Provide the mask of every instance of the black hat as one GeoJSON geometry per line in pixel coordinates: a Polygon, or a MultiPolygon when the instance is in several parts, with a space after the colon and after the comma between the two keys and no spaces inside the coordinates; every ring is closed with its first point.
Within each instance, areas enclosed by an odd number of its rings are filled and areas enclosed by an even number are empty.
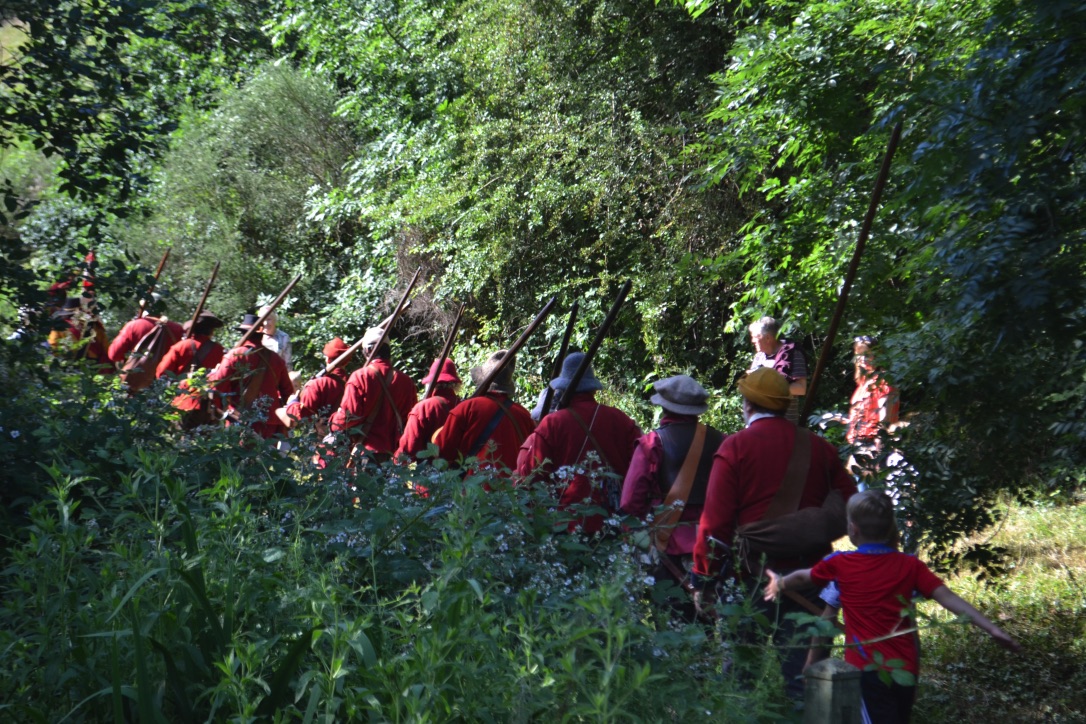
{"type": "Polygon", "coordinates": [[[236,331],[241,332],[248,332],[259,319],[258,315],[250,313],[246,313],[243,318],[242,322],[237,326],[236,331]]]}

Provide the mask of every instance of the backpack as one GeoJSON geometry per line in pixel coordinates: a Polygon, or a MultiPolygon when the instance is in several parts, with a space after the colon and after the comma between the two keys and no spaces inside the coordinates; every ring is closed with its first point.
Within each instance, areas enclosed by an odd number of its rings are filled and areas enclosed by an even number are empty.
{"type": "Polygon", "coordinates": [[[121,379],[127,386],[131,394],[149,387],[156,378],[156,370],[169,345],[169,339],[163,322],[159,321],[154,328],[141,338],[134,348],[122,367],[120,374],[121,379]]]}

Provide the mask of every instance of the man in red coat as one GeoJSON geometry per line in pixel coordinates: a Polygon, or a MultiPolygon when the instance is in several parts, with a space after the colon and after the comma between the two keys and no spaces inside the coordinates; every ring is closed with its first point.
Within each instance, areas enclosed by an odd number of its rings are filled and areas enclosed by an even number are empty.
{"type": "MultiPolygon", "coordinates": [[[[461,465],[465,459],[475,457],[482,463],[481,468],[494,470],[500,477],[507,477],[516,466],[518,450],[535,427],[529,412],[511,399],[515,392],[514,372],[515,359],[509,361],[483,394],[462,401],[451,411],[444,425],[433,440],[439,448],[439,456],[455,465],[461,465]]],[[[505,358],[507,350],[500,350],[491,355],[480,370],[480,380],[485,379],[505,358]]]]}
{"type": "MultiPolygon", "coordinates": [[[[216,368],[224,357],[224,347],[212,339],[215,330],[223,326],[223,322],[210,312],[202,311],[189,338],[181,340],[169,348],[158,365],[156,372],[157,379],[169,374],[176,378],[182,378],[179,385],[180,393],[172,400],[171,405],[182,412],[181,425],[183,429],[190,430],[201,425],[209,424],[214,421],[213,407],[209,398],[189,389],[188,375],[199,369],[211,370],[216,368]]],[[[191,321],[186,321],[182,328],[188,333],[191,321]]]]}
{"type": "MultiPolygon", "coordinates": [[[[265,439],[284,432],[285,428],[274,414],[274,409],[286,402],[294,390],[285,364],[280,357],[262,346],[259,334],[251,336],[244,344],[229,351],[219,365],[209,374],[208,379],[214,386],[216,393],[228,407],[231,413],[227,420],[228,425],[239,424],[243,414],[260,410],[260,419],[252,424],[252,430],[265,439]]],[[[237,331],[246,333],[257,320],[256,315],[247,314],[237,331]]]]}
{"type": "MultiPolygon", "coordinates": [[[[222,361],[225,352],[223,346],[211,338],[216,330],[224,325],[212,312],[202,311],[190,336],[172,345],[163,356],[156,369],[156,378],[161,377],[168,373],[180,377],[198,369],[213,369],[222,361]]],[[[186,321],[182,328],[184,332],[188,332],[191,321],[186,321]]]]}
{"type": "MultiPolygon", "coordinates": [[[[719,575],[726,563],[733,559],[732,547],[738,527],[762,520],[781,486],[798,434],[809,435],[810,452],[797,509],[820,507],[834,489],[846,500],[857,492],[855,482],[845,469],[833,445],[788,421],[785,416],[792,398],[787,377],[770,368],[759,368],[739,380],[738,388],[743,398],[743,414],[748,427],[725,438],[716,452],[696,537],[691,583],[698,589],[704,589],[709,580],[719,575]]],[[[784,643],[795,623],[785,620],[784,614],[810,610],[797,600],[782,599],[777,636],[784,643]]],[[[796,648],[783,664],[785,679],[793,693],[805,658],[804,650],[796,648]]],[[[775,571],[788,571],[809,566],[823,557],[815,554],[810,560],[771,560],[768,564],[775,571]]],[[[832,552],[832,541],[826,541],[823,555],[832,552]]],[[[696,600],[700,607],[706,604],[701,595],[696,600]]]]}
{"type": "MultiPolygon", "coordinates": [[[[129,354],[143,338],[149,333],[160,323],[164,326],[167,337],[167,342],[164,348],[168,349],[182,338],[184,331],[182,325],[164,317],[160,318],[153,317],[145,314],[132,320],[125,324],[109,346],[108,351],[108,356],[111,361],[117,364],[123,364],[129,354]]],[[[160,360],[154,360],[156,367],[160,360]]]]}
{"type": "Polygon", "coordinates": [[[449,359],[445,359],[440,369],[436,358],[431,366],[429,373],[421,382],[424,388],[434,382],[434,388],[431,396],[415,405],[408,417],[404,432],[400,439],[397,456],[404,455],[413,459],[420,452],[425,451],[436,433],[445,423],[451,411],[460,401],[458,393],[461,382],[454,363],[449,359]]]}
{"type": "MultiPolygon", "coordinates": [[[[649,543],[657,550],[651,575],[657,586],[679,586],[684,583],[692,556],[714,456],[723,439],[723,434],[698,420],[708,409],[709,392],[690,376],[679,375],[656,381],[651,402],[664,408],[659,427],[640,439],[623,483],[621,512],[645,520],[651,512],[655,514],[649,543]]],[[[688,596],[669,600],[669,605],[689,621],[694,619],[694,607],[688,596]]]]}
{"type": "MultiPolygon", "coordinates": [[[[579,382],[568,406],[546,416],[519,450],[517,473],[526,484],[538,478],[553,482],[559,497],[559,508],[563,510],[579,504],[587,504],[603,508],[610,513],[618,509],[621,486],[641,434],[638,425],[621,410],[597,402],[594,395],[603,387],[589,366],[579,382]]],[[[573,352],[563,360],[560,376],[549,383],[558,396],[564,395],[584,357],[582,352],[573,352]]],[[[602,530],[604,515],[596,514],[570,522],[570,531],[582,525],[586,533],[591,534],[602,530]]]]}
{"type": "MultiPolygon", "coordinates": [[[[353,354],[345,359],[334,369],[307,382],[299,394],[292,396],[285,407],[276,410],[276,415],[287,428],[294,428],[301,420],[314,419],[318,434],[324,437],[328,432],[328,424],[331,417],[340,407],[346,388],[348,376],[348,367],[353,359],[353,354]]],[[[335,337],[323,347],[323,354],[326,359],[326,367],[350,349],[340,337],[335,337]]]]}
{"type": "MultiPolygon", "coordinates": [[[[367,366],[355,371],[348,379],[340,406],[330,420],[331,431],[346,433],[353,444],[367,451],[371,457],[380,462],[390,459],[398,445],[404,422],[417,401],[417,390],[408,376],[394,369],[391,364],[391,349],[385,341],[373,356],[373,361],[367,366]]],[[[366,331],[362,347],[368,356],[382,336],[382,328],[376,327],[366,331]]]]}

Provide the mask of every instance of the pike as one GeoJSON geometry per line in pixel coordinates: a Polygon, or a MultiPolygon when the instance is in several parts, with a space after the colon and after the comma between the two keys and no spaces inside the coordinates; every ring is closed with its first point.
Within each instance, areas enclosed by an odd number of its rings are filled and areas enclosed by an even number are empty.
{"type": "Polygon", "coordinates": [[[210,292],[217,277],[221,262],[217,261],[203,293],[197,305],[190,322],[188,330],[183,333],[182,339],[187,339],[191,337],[198,319],[203,310],[210,292]]]}
{"type": "Polygon", "coordinates": [[[898,146],[903,124],[899,121],[892,130],[881,168],[874,187],[870,204],[862,225],[856,245],[823,346],[813,375],[808,386],[800,419],[806,420],[813,406],[815,394],[823,370],[828,360],[850,291],[888,176],[892,159],[898,146]]]}
{"type": "MultiPolygon", "coordinates": [[[[567,354],[572,332],[574,328],[579,309],[579,300],[572,305],[567,324],[560,346],[558,355],[552,368],[551,379],[555,379],[560,375],[563,362],[567,354]]],[[[548,382],[539,422],[549,414],[555,392],[548,382]]]]}
{"type": "Polygon", "coordinates": [[[503,358],[479,385],[471,397],[476,397],[484,394],[489,389],[490,385],[501,373],[504,369],[514,358],[516,354],[528,339],[547,317],[557,301],[557,297],[552,297],[520,336],[507,351],[503,358]]]}
{"type": "MultiPolygon", "coordinates": [[[[409,296],[422,270],[421,265],[415,273],[392,314],[376,326],[382,327],[382,336],[367,357],[363,367],[369,366],[375,353],[387,339],[390,330],[397,319],[410,305],[409,296]]],[[[344,352],[325,366],[314,378],[315,379],[325,376],[335,370],[349,358],[362,344],[365,339],[364,335],[344,352]]]]}
{"type": "Polygon", "coordinates": [[[466,303],[461,303],[459,310],[447,338],[437,363],[436,371],[431,380],[427,385],[421,400],[425,400],[431,397],[436,387],[438,377],[446,359],[448,359],[455,341],[466,306],[466,303]]]}
{"type": "Polygon", "coordinates": [[[151,284],[144,298],[140,300],[138,317],[142,317],[145,313],[148,300],[152,296],[158,280],[167,262],[170,252],[170,248],[167,248],[156,270],[151,284]]]}
{"type": "Polygon", "coordinates": [[[573,376],[559,401],[558,410],[568,407],[582,378],[587,371],[592,361],[618,314],[632,285],[631,280],[627,280],[621,288],[611,308],[599,329],[591,345],[573,376]]]}
{"type": "Polygon", "coordinates": [[[298,273],[279,294],[268,307],[267,309],[245,333],[235,346],[240,347],[244,345],[263,325],[272,312],[278,307],[301,278],[302,274],[298,273]]]}

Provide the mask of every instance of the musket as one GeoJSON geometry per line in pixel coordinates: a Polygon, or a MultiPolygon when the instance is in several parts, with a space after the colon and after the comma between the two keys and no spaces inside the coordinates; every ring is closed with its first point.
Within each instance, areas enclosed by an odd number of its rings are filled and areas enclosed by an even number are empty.
{"type": "MultiPolygon", "coordinates": [[[[407,297],[412,290],[421,272],[421,265],[413,277],[392,314],[387,317],[376,326],[382,328],[383,333],[379,341],[368,356],[363,367],[367,366],[372,360],[374,354],[386,340],[390,329],[399,316],[410,306],[411,302],[407,297]]],[[[317,379],[330,373],[346,362],[363,343],[365,337],[364,335],[344,352],[326,365],[313,379],[317,379]]]]}
{"type": "MultiPolygon", "coordinates": [[[[579,310],[579,301],[575,301],[570,311],[569,318],[560,346],[559,352],[552,369],[550,379],[556,379],[561,372],[563,363],[568,351],[569,344],[579,310]]],[[[542,409],[540,416],[540,422],[549,414],[554,394],[554,390],[548,382],[542,409]]]]}
{"type": "Polygon", "coordinates": [[[301,278],[302,274],[298,273],[272,302],[266,310],[244,334],[235,346],[238,347],[242,346],[262,327],[266,320],[282,302],[289,293],[301,278]]]}
{"type": "Polygon", "coordinates": [[[440,375],[441,370],[445,361],[449,356],[455,341],[466,306],[466,303],[461,303],[460,307],[437,362],[435,373],[425,390],[421,400],[425,400],[432,396],[437,384],[437,380],[440,375]]]}
{"type": "Polygon", "coordinates": [[[528,339],[546,318],[557,301],[556,297],[552,297],[515,342],[506,352],[503,358],[479,385],[471,397],[480,396],[488,390],[491,384],[501,373],[508,364],[512,362],[516,354],[528,339]]]}
{"type": "Polygon", "coordinates": [[[182,339],[188,339],[193,335],[193,331],[199,317],[203,310],[210,292],[217,277],[221,262],[217,261],[192,317],[188,329],[183,334],[182,339]]]}
{"type": "Polygon", "coordinates": [[[837,303],[815,370],[808,384],[803,408],[800,417],[801,422],[806,420],[813,406],[815,394],[823,370],[829,358],[835,338],[859,264],[889,173],[891,162],[899,142],[903,124],[899,121],[893,128],[884,157],[874,188],[868,210],[863,222],[856,245],[837,303]]]}
{"type": "Polygon", "coordinates": [[[142,317],[146,309],[147,303],[153,293],[170,253],[170,248],[167,248],[155,272],[152,283],[149,288],[144,298],[140,300],[138,317],[142,317]]]}
{"type": "Polygon", "coordinates": [[[594,339],[560,399],[557,409],[564,409],[569,405],[581,380],[591,364],[593,359],[619,312],[623,303],[631,288],[633,282],[626,280],[605,319],[599,328],[594,339]]]}

